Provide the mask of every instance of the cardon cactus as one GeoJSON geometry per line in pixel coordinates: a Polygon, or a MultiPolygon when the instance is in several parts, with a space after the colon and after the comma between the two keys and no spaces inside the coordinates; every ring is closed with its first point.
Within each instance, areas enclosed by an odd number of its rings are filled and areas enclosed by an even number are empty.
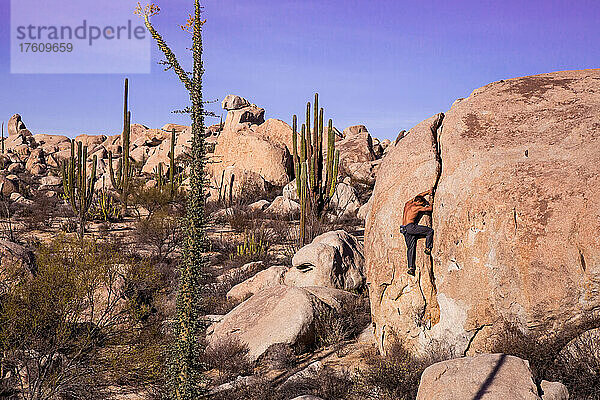
{"type": "Polygon", "coordinates": [[[96,178],[96,174],[97,156],[94,154],[91,173],[89,177],[87,175],[87,146],[82,146],[82,142],[77,142],[77,150],[75,153],[75,142],[71,141],[71,156],[61,164],[61,171],[64,194],[73,211],[79,217],[79,237],[83,238],[85,231],[85,225],[87,214],[92,203],[96,178]]]}
{"type": "Polygon", "coordinates": [[[303,246],[312,239],[314,232],[307,232],[307,219],[320,219],[323,213],[334,194],[337,184],[339,153],[335,148],[335,135],[332,120],[328,120],[327,137],[327,154],[324,158],[323,139],[324,128],[323,119],[324,109],[319,107],[319,97],[317,92],[312,109],[313,114],[311,119],[311,102],[307,103],[306,114],[306,121],[301,128],[300,144],[298,141],[297,115],[293,116],[292,131],[293,153],[297,192],[301,204],[300,227],[300,241],[303,246]],[[313,122],[311,131],[311,120],[313,122]]]}
{"type": "Polygon", "coordinates": [[[176,175],[175,170],[175,153],[176,133],[174,128],[171,133],[171,140],[169,156],[169,167],[168,174],[164,173],[163,163],[159,163],[155,169],[155,175],[159,190],[163,191],[168,190],[172,199],[175,195],[177,190],[181,183],[181,177],[176,175]]]}
{"type": "Polygon", "coordinates": [[[124,212],[127,207],[127,201],[129,193],[131,177],[133,176],[133,167],[130,161],[129,153],[130,149],[131,113],[128,108],[128,79],[125,79],[124,97],[123,130],[121,140],[122,149],[120,158],[117,164],[116,173],[113,167],[113,156],[112,151],[109,151],[109,173],[112,186],[119,194],[123,209],[124,212]]]}

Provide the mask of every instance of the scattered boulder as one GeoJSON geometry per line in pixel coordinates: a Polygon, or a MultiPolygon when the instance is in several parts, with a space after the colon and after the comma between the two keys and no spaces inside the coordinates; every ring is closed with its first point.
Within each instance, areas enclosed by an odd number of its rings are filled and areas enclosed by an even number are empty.
{"type": "Polygon", "coordinates": [[[323,295],[323,291],[334,292],[330,297],[351,298],[352,294],[334,289],[318,288],[322,291],[313,293],[306,288],[299,288],[280,285],[265,289],[257,293],[239,305],[223,317],[222,321],[212,325],[209,329],[207,339],[209,345],[213,345],[230,337],[234,337],[247,344],[249,348],[248,356],[250,360],[256,360],[273,344],[282,343],[299,348],[310,346],[314,340],[314,328],[316,315],[324,308],[331,307],[317,295],[323,295]]]}
{"type": "Polygon", "coordinates": [[[372,203],[372,197],[373,199],[372,195],[367,202],[359,208],[357,214],[357,218],[358,218],[364,221],[368,218],[369,213],[371,209],[372,203]]]}
{"type": "Polygon", "coordinates": [[[46,186],[57,186],[62,185],[62,178],[55,176],[50,175],[48,176],[42,177],[40,180],[40,184],[46,186]]]}
{"type": "Polygon", "coordinates": [[[361,288],[365,283],[363,249],[357,239],[343,230],[338,230],[325,233],[318,236],[309,244],[301,248],[292,258],[292,267],[285,275],[285,285],[304,287],[305,286],[326,287],[347,290],[353,290],[361,288]]]}
{"type": "Polygon", "coordinates": [[[248,209],[252,212],[264,211],[271,203],[269,201],[262,199],[248,205],[248,209]]]}
{"type": "Polygon", "coordinates": [[[342,173],[347,171],[348,164],[361,162],[360,163],[373,161],[377,158],[373,146],[373,139],[365,127],[361,125],[344,129],[344,138],[336,143],[336,148],[340,153],[340,168],[342,173]]]}
{"type": "Polygon", "coordinates": [[[283,283],[285,274],[289,268],[285,266],[272,266],[265,270],[259,272],[252,277],[232,287],[226,295],[227,299],[234,299],[239,301],[243,300],[256,293],[266,288],[284,284],[283,283]]]}
{"type": "Polygon", "coordinates": [[[502,354],[481,354],[474,357],[467,357],[449,360],[434,364],[425,369],[422,375],[416,400],[459,400],[470,399],[493,400],[540,400],[531,372],[528,361],[513,356],[502,354]]]}
{"type": "Polygon", "coordinates": [[[82,145],[88,147],[88,154],[92,154],[96,149],[104,143],[108,136],[102,135],[94,135],[82,134],[75,137],[75,142],[82,142],[82,145]]]}
{"type": "Polygon", "coordinates": [[[558,382],[550,382],[543,379],[540,385],[543,394],[541,395],[542,400],[569,400],[569,394],[567,389],[562,383],[558,382]]]}
{"type": "Polygon", "coordinates": [[[261,125],[264,121],[265,110],[254,105],[250,105],[250,106],[239,109],[228,111],[223,129],[226,131],[237,131],[242,129],[251,127],[253,125],[261,125]]]}
{"type": "Polygon", "coordinates": [[[600,244],[598,240],[600,189],[600,99],[600,69],[559,72],[495,82],[475,91],[446,113],[433,117],[411,129],[386,155],[378,172],[371,211],[366,222],[365,245],[366,266],[377,341],[383,347],[387,346],[387,332],[393,330],[421,350],[434,340],[448,346],[459,354],[469,354],[489,348],[502,327],[497,321],[505,319],[532,333],[562,330],[600,308],[600,244]],[[417,246],[417,278],[406,275],[406,246],[398,228],[402,223],[403,204],[417,193],[430,189],[437,183],[431,219],[424,215],[422,223],[431,223],[435,233],[432,259],[423,254],[423,240],[417,246]]]}
{"type": "Polygon", "coordinates": [[[220,135],[211,160],[214,161],[207,166],[212,178],[216,182],[220,180],[224,169],[232,167],[258,174],[267,182],[272,185],[282,187],[288,183],[293,172],[291,156],[285,146],[270,142],[256,135],[250,130],[244,130],[237,132],[225,130],[220,135]]]}
{"type": "Polygon", "coordinates": [[[225,97],[222,102],[222,108],[229,111],[240,109],[245,107],[250,106],[250,102],[244,98],[236,95],[230,94],[225,97]]]}
{"type": "Polygon", "coordinates": [[[36,143],[43,149],[45,153],[50,154],[57,152],[61,150],[70,149],[70,140],[68,137],[61,135],[39,134],[35,134],[33,137],[36,143]]]}
{"type": "Polygon", "coordinates": [[[267,141],[285,146],[290,154],[293,154],[292,129],[286,122],[278,119],[269,119],[255,128],[255,134],[267,141]]]}
{"type": "Polygon", "coordinates": [[[4,196],[10,196],[14,193],[18,191],[18,187],[17,183],[12,180],[11,180],[4,176],[0,176],[0,193],[4,196]]]}
{"type": "Polygon", "coordinates": [[[300,205],[294,201],[287,199],[282,196],[277,196],[268,208],[265,209],[265,213],[270,214],[277,217],[284,218],[296,218],[300,212],[300,205]]]}
{"type": "Polygon", "coordinates": [[[297,202],[300,200],[297,192],[297,188],[296,179],[294,179],[285,186],[284,187],[282,192],[282,196],[286,199],[291,200],[297,202]]]}
{"type": "Polygon", "coordinates": [[[22,130],[26,130],[27,129],[22,119],[21,115],[17,114],[14,114],[9,120],[7,124],[7,129],[8,135],[9,137],[18,135],[22,130]]]}
{"type": "Polygon", "coordinates": [[[17,192],[15,192],[10,195],[10,200],[18,204],[25,205],[29,205],[33,204],[33,201],[25,198],[23,195],[17,192]]]}

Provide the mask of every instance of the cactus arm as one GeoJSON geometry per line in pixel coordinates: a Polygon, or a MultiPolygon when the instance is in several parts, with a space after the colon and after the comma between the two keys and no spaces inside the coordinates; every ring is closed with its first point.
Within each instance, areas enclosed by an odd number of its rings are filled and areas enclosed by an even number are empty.
{"type": "Polygon", "coordinates": [[[109,155],[108,159],[109,175],[111,183],[111,184],[115,190],[119,190],[119,184],[118,179],[115,178],[115,171],[113,167],[113,158],[112,151],[109,151],[108,154],[109,155]]]}
{"type": "Polygon", "coordinates": [[[339,164],[339,157],[340,155],[339,150],[335,150],[335,159],[333,167],[333,172],[330,190],[329,194],[328,199],[331,199],[335,193],[335,191],[337,187],[337,179],[339,164]]]}
{"type": "Polygon", "coordinates": [[[169,159],[170,163],[169,170],[169,178],[170,192],[170,196],[173,197],[175,192],[175,148],[176,134],[175,129],[172,129],[171,136],[171,145],[169,159]]]}

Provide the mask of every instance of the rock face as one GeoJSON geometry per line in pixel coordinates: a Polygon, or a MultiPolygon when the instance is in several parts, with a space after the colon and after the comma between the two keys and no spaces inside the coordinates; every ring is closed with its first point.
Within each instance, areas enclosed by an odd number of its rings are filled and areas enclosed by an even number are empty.
{"type": "Polygon", "coordinates": [[[234,337],[247,344],[249,348],[248,357],[252,360],[256,360],[273,344],[280,343],[302,347],[311,344],[314,340],[314,325],[317,314],[326,307],[335,308],[344,299],[348,299],[354,295],[340,290],[320,288],[299,288],[280,285],[262,290],[235,308],[220,321],[209,328],[207,340],[210,345],[214,345],[224,338],[234,337]]]}
{"type": "Polygon", "coordinates": [[[292,286],[311,286],[328,287],[347,290],[353,290],[361,287],[365,284],[364,269],[364,259],[362,246],[353,236],[342,230],[325,233],[316,237],[312,243],[301,248],[292,259],[292,268],[285,275],[285,284],[292,286]]]}
{"type": "Polygon", "coordinates": [[[348,184],[339,181],[333,196],[330,201],[330,205],[338,216],[348,217],[355,216],[360,207],[360,203],[354,188],[348,184]]]}
{"type": "Polygon", "coordinates": [[[259,175],[269,184],[277,186],[283,186],[288,183],[292,172],[291,157],[285,146],[270,142],[254,134],[250,129],[239,131],[225,130],[221,133],[212,158],[215,163],[209,164],[209,170],[214,181],[218,181],[221,177],[223,170],[228,167],[235,167],[242,170],[253,172],[259,175]]]}
{"type": "Polygon", "coordinates": [[[423,372],[416,400],[462,400],[469,399],[492,400],[540,400],[537,391],[528,362],[517,357],[500,354],[482,354],[477,356],[448,360],[430,366],[423,372]]]}
{"type": "Polygon", "coordinates": [[[431,340],[441,341],[459,354],[488,348],[503,319],[525,330],[561,330],[569,321],[575,323],[600,305],[600,243],[597,238],[600,228],[600,104],[600,69],[562,72],[496,82],[475,91],[447,112],[422,122],[391,146],[380,168],[366,225],[365,250],[367,275],[377,339],[381,348],[386,347],[389,332],[394,331],[422,350],[431,340]],[[431,224],[435,230],[433,260],[422,253],[423,243],[417,249],[417,278],[407,276],[404,237],[398,232],[404,203],[418,193],[436,186],[432,220],[426,215],[420,223],[431,224]]]}

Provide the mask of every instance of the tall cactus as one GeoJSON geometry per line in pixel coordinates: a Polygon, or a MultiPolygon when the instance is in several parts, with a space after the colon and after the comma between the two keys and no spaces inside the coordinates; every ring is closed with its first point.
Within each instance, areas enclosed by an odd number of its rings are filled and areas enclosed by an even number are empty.
{"type": "Polygon", "coordinates": [[[327,155],[324,159],[323,150],[323,135],[324,131],[323,120],[324,109],[319,107],[318,93],[316,93],[314,103],[312,108],[313,114],[311,119],[311,103],[307,103],[305,123],[301,127],[301,136],[298,150],[298,132],[297,115],[293,116],[292,130],[293,156],[296,179],[297,192],[301,205],[300,232],[300,239],[302,246],[312,239],[313,233],[307,231],[306,226],[307,218],[321,218],[323,213],[334,194],[337,184],[337,180],[339,160],[339,152],[335,148],[335,135],[332,120],[328,120],[327,137],[327,155]],[[313,126],[311,131],[311,120],[313,126]]]}
{"type": "Polygon", "coordinates": [[[120,158],[117,164],[116,173],[113,167],[113,156],[112,151],[109,151],[109,173],[112,186],[119,194],[121,202],[123,206],[123,211],[125,211],[127,207],[127,201],[129,194],[130,184],[130,180],[133,174],[133,167],[130,162],[129,152],[130,148],[131,117],[131,113],[128,108],[128,78],[125,79],[124,94],[123,129],[121,140],[122,149],[120,158]]]}
{"type": "Polygon", "coordinates": [[[180,177],[177,177],[175,173],[175,154],[176,132],[173,128],[171,132],[171,137],[169,157],[169,167],[168,174],[164,174],[163,163],[159,163],[156,168],[155,173],[158,187],[161,191],[168,190],[171,198],[174,197],[180,184],[180,177]]]}
{"type": "Polygon", "coordinates": [[[83,238],[85,231],[85,225],[87,214],[92,203],[96,178],[96,174],[97,156],[94,154],[91,174],[88,179],[87,172],[87,146],[82,146],[82,142],[77,142],[77,150],[75,153],[75,141],[71,141],[71,153],[69,159],[63,161],[61,165],[61,171],[64,193],[73,211],[79,217],[79,237],[83,238]]]}

